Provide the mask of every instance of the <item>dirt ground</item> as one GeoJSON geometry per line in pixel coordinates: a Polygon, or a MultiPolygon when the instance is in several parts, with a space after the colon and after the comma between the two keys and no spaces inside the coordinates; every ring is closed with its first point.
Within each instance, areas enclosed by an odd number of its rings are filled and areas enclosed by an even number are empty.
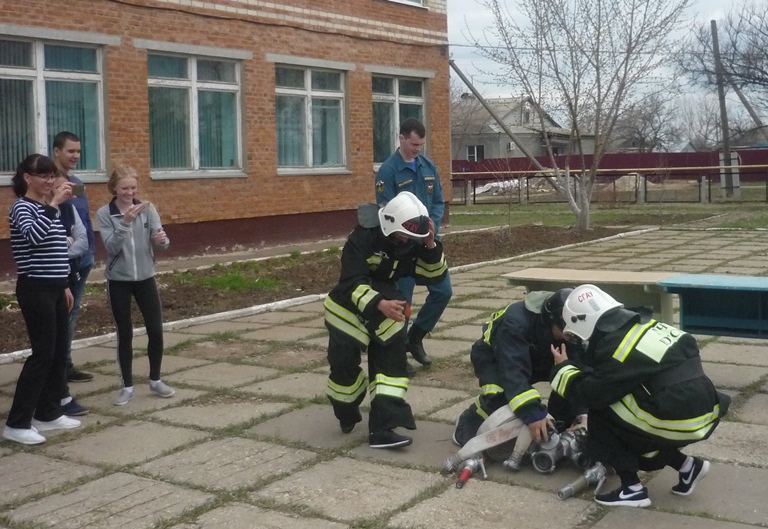
{"type": "MultiPolygon", "coordinates": [[[[158,275],[165,321],[172,321],[237,309],[293,297],[328,292],[338,280],[340,252],[324,252],[316,254],[271,259],[253,263],[229,266],[217,265],[208,269],[158,275]],[[234,283],[240,285],[237,289],[229,287],[234,283]],[[224,276],[231,281],[223,284],[224,276]]],[[[606,237],[629,229],[596,228],[586,232],[577,232],[571,229],[536,226],[524,226],[508,229],[469,233],[453,233],[444,238],[444,248],[450,266],[456,266],[518,255],[563,245],[606,237]]],[[[115,327],[102,285],[91,285],[87,290],[79,317],[76,339],[113,332],[115,327]]],[[[0,311],[1,354],[30,347],[27,332],[21,313],[16,305],[12,304],[0,311]]],[[[142,319],[136,309],[133,320],[138,327],[142,319]]]]}

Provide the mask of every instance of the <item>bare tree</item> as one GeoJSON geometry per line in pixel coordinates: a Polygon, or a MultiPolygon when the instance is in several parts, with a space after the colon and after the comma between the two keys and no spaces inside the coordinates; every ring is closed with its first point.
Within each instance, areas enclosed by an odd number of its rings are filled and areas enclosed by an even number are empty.
{"type": "MultiPolygon", "coordinates": [[[[718,150],[722,143],[722,130],[717,95],[713,92],[708,93],[689,94],[676,100],[674,106],[676,110],[676,126],[679,132],[680,141],[687,141],[695,151],[707,151],[718,150]]],[[[729,124],[728,129],[732,138],[736,137],[753,128],[748,114],[744,110],[729,112],[729,124]]]]}
{"type": "Polygon", "coordinates": [[[630,150],[642,153],[655,152],[669,152],[680,142],[681,134],[678,117],[674,107],[673,94],[671,92],[662,94],[657,92],[637,101],[618,117],[612,142],[617,150],[630,150]]]}
{"type": "Polygon", "coordinates": [[[566,197],[576,217],[578,229],[589,229],[591,195],[601,160],[613,136],[618,118],[648,93],[666,88],[660,70],[669,64],[673,49],[680,44],[673,39],[692,0],[516,0],[514,16],[500,0],[481,0],[477,2],[489,9],[493,16],[493,25],[485,29],[482,38],[469,34],[480,53],[501,66],[495,73],[498,82],[518,88],[533,100],[539,109],[547,108],[553,115],[562,116],[561,120],[570,130],[572,149],[564,166],[559,166],[549,147],[552,184],[566,197]],[[586,134],[595,138],[595,149],[589,165],[584,167],[582,139],[586,134]],[[575,176],[575,191],[569,184],[575,176]]]}
{"type": "MultiPolygon", "coordinates": [[[[763,113],[768,112],[768,4],[763,0],[752,0],[731,11],[723,20],[718,22],[718,31],[721,59],[725,73],[731,83],[746,92],[763,113]]],[[[710,24],[708,20],[695,30],[680,51],[678,58],[680,68],[694,83],[708,87],[714,86],[716,82],[715,68],[710,24]]]]}

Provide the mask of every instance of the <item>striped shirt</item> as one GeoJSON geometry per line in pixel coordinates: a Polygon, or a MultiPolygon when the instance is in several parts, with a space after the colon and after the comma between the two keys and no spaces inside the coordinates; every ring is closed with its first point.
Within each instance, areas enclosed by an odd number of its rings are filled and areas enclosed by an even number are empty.
{"type": "Polygon", "coordinates": [[[23,197],[13,204],[9,216],[12,253],[17,265],[18,276],[66,285],[69,272],[68,249],[65,229],[59,218],[59,210],[23,197]]]}

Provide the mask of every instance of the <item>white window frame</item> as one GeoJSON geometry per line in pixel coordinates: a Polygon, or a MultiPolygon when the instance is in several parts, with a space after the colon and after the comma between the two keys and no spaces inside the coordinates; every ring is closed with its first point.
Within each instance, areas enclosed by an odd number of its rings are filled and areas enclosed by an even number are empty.
{"type": "Polygon", "coordinates": [[[427,4],[428,0],[386,0],[393,3],[397,3],[420,8],[427,9],[427,4]]]}
{"type": "Polygon", "coordinates": [[[306,165],[300,166],[277,166],[278,175],[289,174],[336,174],[348,172],[347,149],[346,103],[347,99],[347,77],[345,71],[328,68],[282,63],[276,63],[275,68],[283,68],[295,70],[303,70],[304,78],[304,89],[274,86],[276,96],[282,95],[287,96],[300,97],[304,100],[305,112],[305,145],[306,165]],[[313,166],[313,140],[312,101],[314,97],[325,99],[334,99],[340,101],[341,147],[341,163],[336,165],[318,166],[313,166]],[[330,72],[340,75],[340,91],[318,90],[312,88],[312,72],[330,72]]]}
{"type": "Polygon", "coordinates": [[[191,156],[191,168],[176,168],[172,169],[152,168],[149,173],[152,180],[236,177],[245,177],[243,165],[242,87],[241,76],[242,66],[241,61],[226,59],[219,56],[208,56],[158,51],[150,49],[148,55],[173,57],[187,60],[187,79],[158,78],[147,76],[147,87],[182,88],[188,90],[189,96],[189,127],[188,136],[191,156]],[[198,95],[199,90],[210,90],[235,93],[236,106],[235,110],[236,128],[236,149],[238,160],[238,166],[233,168],[200,168],[199,128],[198,95]],[[232,63],[235,68],[235,82],[231,83],[207,81],[198,81],[197,76],[197,60],[207,60],[232,63]]]}
{"type": "MultiPolygon", "coordinates": [[[[30,43],[32,47],[32,67],[16,67],[0,66],[0,78],[29,81],[33,82],[33,102],[36,114],[34,135],[36,152],[54,155],[48,150],[47,129],[46,81],[72,81],[93,83],[97,85],[97,102],[99,127],[98,140],[98,151],[99,169],[89,170],[75,170],[76,174],[85,182],[106,182],[105,130],[106,124],[104,106],[103,55],[102,46],[86,43],[20,38],[12,34],[8,36],[0,31],[0,40],[5,40],[30,43]],[[97,73],[45,70],[44,45],[76,47],[95,50],[97,73]]],[[[0,175],[0,185],[10,185],[11,174],[0,175]]]]}
{"type": "MultiPolygon", "coordinates": [[[[470,161],[479,161],[477,157],[477,151],[478,147],[482,147],[484,151],[484,145],[468,145],[467,148],[467,160],[470,161]]],[[[485,159],[484,155],[483,151],[483,159],[485,159]]]]}
{"type": "MultiPolygon", "coordinates": [[[[393,94],[385,94],[372,92],[372,102],[382,102],[393,103],[392,129],[390,133],[393,143],[391,151],[394,152],[399,143],[400,117],[400,104],[417,104],[422,106],[423,125],[429,130],[426,117],[427,111],[426,97],[427,83],[425,78],[405,76],[396,76],[374,73],[371,77],[386,78],[392,80],[393,84],[393,94]],[[417,81],[421,82],[422,88],[422,97],[410,96],[400,96],[399,80],[417,81]]],[[[383,162],[374,162],[374,170],[377,171],[383,162]]],[[[425,144],[424,152],[426,155],[427,149],[425,144]]]]}

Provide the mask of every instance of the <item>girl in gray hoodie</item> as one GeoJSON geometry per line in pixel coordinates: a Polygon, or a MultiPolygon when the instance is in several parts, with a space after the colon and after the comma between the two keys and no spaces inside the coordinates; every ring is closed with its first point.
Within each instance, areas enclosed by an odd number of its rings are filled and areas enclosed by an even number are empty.
{"type": "Polygon", "coordinates": [[[163,351],[162,309],[155,277],[153,247],[167,248],[170,242],[161,224],[159,214],[151,203],[139,201],[136,196],[138,182],[136,170],[128,166],[122,166],[112,171],[108,183],[108,190],[115,196],[110,203],[100,208],[97,213],[101,236],[107,251],[106,275],[108,297],[117,329],[118,346],[117,355],[123,384],[123,388],[114,399],[113,404],[119,406],[127,404],[133,397],[132,365],[133,353],[132,345],[133,329],[131,314],[131,298],[135,299],[143,316],[148,338],[148,356],[150,367],[150,392],[165,398],[171,397],[176,392],[160,380],[160,373],[163,351]]]}

